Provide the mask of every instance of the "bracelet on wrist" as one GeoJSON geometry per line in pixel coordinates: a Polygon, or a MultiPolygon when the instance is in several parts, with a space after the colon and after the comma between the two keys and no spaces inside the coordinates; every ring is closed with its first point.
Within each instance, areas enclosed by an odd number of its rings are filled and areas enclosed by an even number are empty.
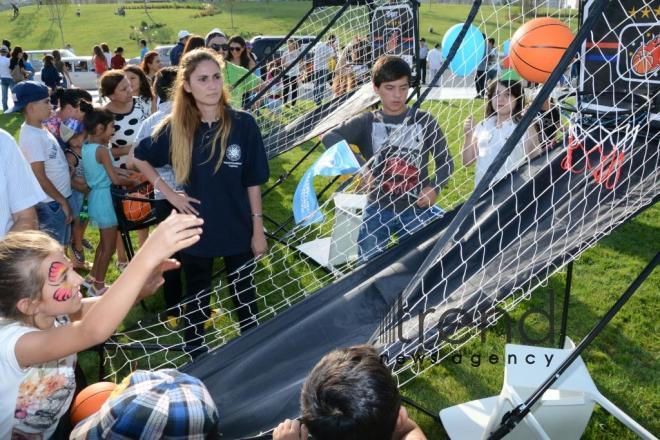
{"type": "Polygon", "coordinates": [[[259,213],[253,213],[252,215],[253,219],[254,217],[261,218],[263,217],[263,214],[259,213]]]}

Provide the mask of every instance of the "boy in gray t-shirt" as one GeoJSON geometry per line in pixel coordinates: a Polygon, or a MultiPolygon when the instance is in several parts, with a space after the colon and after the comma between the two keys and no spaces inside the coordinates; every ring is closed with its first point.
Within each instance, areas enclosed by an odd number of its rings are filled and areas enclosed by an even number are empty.
{"type": "Polygon", "coordinates": [[[329,147],[342,140],[357,145],[361,153],[370,162],[368,179],[369,185],[368,203],[363,215],[363,221],[358,240],[360,258],[364,260],[385,249],[394,233],[400,239],[413,232],[435,217],[438,208],[433,209],[440,187],[446,183],[453,170],[453,163],[448,151],[444,135],[433,116],[420,110],[409,116],[406,102],[412,73],[408,64],[397,56],[383,56],[377,60],[372,70],[372,80],[375,91],[381,99],[382,109],[357,115],[323,136],[324,146],[329,147]],[[435,174],[429,174],[428,167],[432,160],[435,164],[435,174]]]}

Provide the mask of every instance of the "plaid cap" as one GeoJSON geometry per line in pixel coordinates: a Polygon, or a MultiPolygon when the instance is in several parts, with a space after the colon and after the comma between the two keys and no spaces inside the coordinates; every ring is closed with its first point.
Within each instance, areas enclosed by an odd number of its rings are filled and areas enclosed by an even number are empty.
{"type": "Polygon", "coordinates": [[[60,136],[62,140],[66,143],[73,137],[83,132],[83,126],[82,122],[77,120],[73,118],[67,118],[60,123],[60,136]]]}
{"type": "Polygon", "coordinates": [[[198,379],[174,369],[165,369],[151,372],[139,370],[134,372],[121,383],[97,413],[80,422],[71,433],[70,439],[139,439],[143,440],[160,439],[206,439],[208,435],[216,432],[219,415],[213,400],[203,383],[198,379]]]}

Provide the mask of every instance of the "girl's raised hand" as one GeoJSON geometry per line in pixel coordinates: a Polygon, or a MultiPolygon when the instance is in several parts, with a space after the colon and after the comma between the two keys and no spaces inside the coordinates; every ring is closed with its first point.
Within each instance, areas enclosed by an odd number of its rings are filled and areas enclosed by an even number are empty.
{"type": "Polygon", "coordinates": [[[465,135],[468,135],[472,133],[473,129],[473,119],[470,115],[465,121],[464,124],[464,131],[465,135]]]}
{"type": "Polygon", "coordinates": [[[177,260],[171,259],[165,259],[154,269],[144,285],[139,295],[138,299],[141,300],[149,296],[158,290],[158,289],[164,282],[163,273],[169,270],[178,269],[181,265],[177,260]]]}
{"type": "Polygon", "coordinates": [[[203,219],[192,215],[180,214],[173,211],[170,215],[156,227],[140,250],[139,252],[146,255],[154,260],[155,265],[159,264],[164,260],[180,250],[188,247],[199,241],[202,230],[203,219]]]}

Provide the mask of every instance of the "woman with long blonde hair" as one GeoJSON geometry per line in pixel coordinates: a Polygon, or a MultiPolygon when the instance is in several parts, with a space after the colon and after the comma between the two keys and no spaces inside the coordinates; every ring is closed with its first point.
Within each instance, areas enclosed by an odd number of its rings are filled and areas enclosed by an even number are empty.
{"type": "Polygon", "coordinates": [[[198,243],[182,252],[181,259],[189,295],[196,295],[194,301],[188,302],[187,319],[194,324],[186,328],[186,351],[194,355],[204,353],[203,340],[205,321],[210,317],[209,294],[214,257],[223,257],[240,328],[244,330],[256,324],[257,308],[255,291],[252,281],[253,259],[263,254],[267,249],[262,218],[261,185],[267,181],[269,176],[267,159],[260,131],[254,119],[248,113],[231,108],[222,78],[223,60],[214,52],[208,49],[196,49],[184,55],[178,69],[176,82],[172,90],[173,96],[172,113],[155,128],[152,136],[141,141],[134,153],[136,166],[179,212],[197,214],[205,220],[204,234],[198,243]],[[176,193],[158,175],[153,168],[170,164],[173,168],[176,182],[184,188],[185,193],[176,193]]]}

